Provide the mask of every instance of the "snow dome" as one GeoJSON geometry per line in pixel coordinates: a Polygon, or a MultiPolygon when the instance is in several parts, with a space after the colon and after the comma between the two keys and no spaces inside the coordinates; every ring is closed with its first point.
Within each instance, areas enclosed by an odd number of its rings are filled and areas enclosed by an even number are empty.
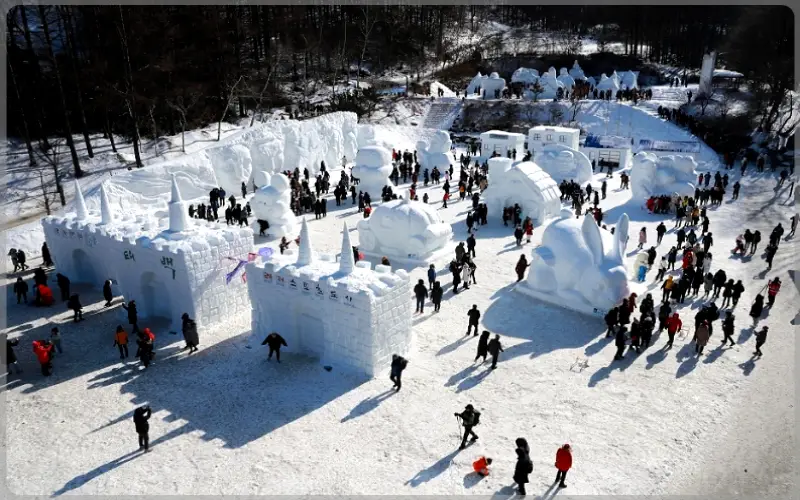
{"type": "Polygon", "coordinates": [[[452,236],[452,228],[450,224],[444,223],[435,207],[421,202],[399,199],[384,203],[375,208],[370,217],[358,222],[359,240],[359,249],[372,256],[387,256],[390,260],[394,259],[419,265],[439,257],[442,252],[449,253],[452,236]]]}
{"type": "Polygon", "coordinates": [[[698,177],[696,161],[690,156],[682,155],[658,156],[652,153],[640,152],[633,156],[633,162],[630,172],[630,184],[633,197],[642,200],[647,200],[650,196],[671,195],[676,193],[682,196],[694,196],[696,178],[698,177]]]}
{"type": "Polygon", "coordinates": [[[448,132],[440,130],[435,132],[429,143],[425,141],[419,141],[416,145],[416,150],[418,154],[418,160],[422,169],[427,169],[431,170],[437,166],[441,172],[457,164],[454,156],[451,150],[452,142],[448,132]]]}
{"type": "Polygon", "coordinates": [[[590,181],[593,174],[591,162],[585,154],[579,151],[560,144],[548,144],[536,150],[534,160],[537,165],[551,176],[558,184],[564,180],[568,181],[573,180],[579,184],[584,184],[590,181]]]}
{"type": "Polygon", "coordinates": [[[383,187],[389,185],[389,177],[392,171],[392,163],[391,152],[386,148],[379,146],[367,146],[359,149],[355,159],[355,165],[352,170],[352,176],[360,180],[358,189],[364,192],[369,193],[372,198],[376,199],[380,197],[383,187]]]}
{"type": "Polygon", "coordinates": [[[629,220],[627,214],[623,214],[618,221],[614,235],[600,228],[591,216],[577,219],[571,211],[564,209],[560,218],[547,226],[544,231],[541,244],[532,251],[531,268],[526,280],[517,290],[541,300],[589,314],[603,314],[629,295],[630,291],[626,269],[623,262],[629,231],[629,220]]]}
{"type": "Polygon", "coordinates": [[[486,203],[493,216],[501,217],[504,207],[512,206],[516,203],[520,205],[523,217],[530,216],[535,225],[541,225],[547,219],[558,215],[561,207],[560,192],[557,183],[545,172],[532,162],[524,162],[513,164],[512,159],[497,157],[488,160],[489,166],[489,186],[482,194],[482,198],[486,203]]]}
{"type": "Polygon", "coordinates": [[[289,179],[283,174],[278,173],[271,175],[266,172],[259,172],[263,183],[256,191],[250,202],[253,213],[257,220],[266,220],[270,226],[266,234],[280,238],[284,236],[290,237],[297,233],[298,227],[297,218],[290,208],[291,192],[289,179]]]}
{"type": "Polygon", "coordinates": [[[535,69],[530,68],[520,67],[512,73],[511,82],[514,83],[531,84],[536,82],[539,78],[539,72],[535,69]]]}
{"type": "Polygon", "coordinates": [[[573,66],[568,72],[571,77],[575,80],[585,80],[587,79],[582,69],[578,63],[575,59],[573,66]]]}

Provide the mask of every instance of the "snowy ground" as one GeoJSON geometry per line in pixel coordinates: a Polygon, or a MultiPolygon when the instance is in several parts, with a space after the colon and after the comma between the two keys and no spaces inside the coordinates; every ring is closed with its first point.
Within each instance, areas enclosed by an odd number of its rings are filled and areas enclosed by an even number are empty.
{"type": "MultiPolygon", "coordinates": [[[[513,244],[512,230],[494,219],[477,233],[477,286],[453,296],[446,269],[439,272],[446,291],[441,313],[433,315],[431,307],[414,320],[415,343],[401,393],[391,394],[388,375],[368,382],[325,371],[313,360],[287,355],[281,365],[267,362],[260,341],[249,334],[249,316],[232,318],[229,325],[201,333],[201,351],[191,356],[179,352],[182,342],[153,323],[158,350],[155,363],[145,374],[133,359],[120,363],[112,346],[114,327],[123,322],[118,298],[110,310],[103,309],[99,290],[81,290],[87,321],[74,326],[62,305],[45,311],[15,304],[11,291],[13,276],[6,277],[7,333],[21,342],[17,351],[24,373],[6,380],[8,486],[18,494],[153,494],[510,494],[514,464],[514,439],[523,435],[531,443],[534,466],[529,492],[543,495],[554,480],[554,451],[565,442],[572,444],[575,466],[568,477],[569,494],[619,494],[700,493],[694,486],[700,482],[712,492],[731,485],[718,480],[721,443],[763,442],[758,428],[748,427],[743,437],[730,422],[750,422],[736,410],[771,388],[760,409],[764,423],[792,403],[794,334],[791,323],[799,296],[787,274],[798,249],[796,238],[783,242],[769,274],[762,259],[730,259],[735,237],[746,227],[768,234],[779,219],[785,226],[796,209],[785,188],[775,193],[772,173],[743,178],[740,200],[709,211],[715,263],[748,287],[737,309],[737,347],[719,349],[720,334],[716,331],[703,357],[693,356],[693,347],[684,340],[665,351],[663,335],[642,355],[629,354],[623,362],[612,362],[614,344],[604,337],[602,318],[583,317],[533,300],[513,290],[513,268],[520,254],[538,243],[543,229],[536,228],[532,243],[521,250],[513,244]],[[772,327],[762,360],[752,360],[753,332],[747,312],[754,295],[775,275],[785,282],[776,305],[760,323],[772,327]],[[496,372],[473,363],[476,339],[464,337],[467,311],[474,303],[482,310],[481,327],[502,335],[505,348],[496,372]],[[29,347],[32,340],[47,336],[52,323],[61,328],[65,353],[54,359],[54,376],[45,380],[29,347]],[[459,453],[454,414],[469,402],[483,411],[479,442],[459,453]],[[131,420],[133,408],[146,403],[152,406],[151,455],[140,457],[131,420]],[[471,461],[482,454],[495,459],[492,475],[480,481],[471,473],[471,461]],[[583,371],[572,371],[570,366],[584,359],[589,365],[583,371]]],[[[309,222],[315,250],[336,253],[340,248],[342,220],[353,229],[360,217],[349,203],[339,209],[330,201],[328,218],[309,222]]],[[[662,216],[648,215],[613,178],[608,199],[600,203],[610,224],[624,211],[631,217],[634,236],[643,225],[651,236],[662,216]]],[[[460,240],[466,239],[467,202],[456,202],[441,213],[460,240]]],[[[689,301],[680,312],[688,324],[702,301],[689,301]]],[[[672,230],[658,249],[661,256],[675,240],[672,230]]],[[[18,227],[36,237],[36,222],[18,227]]],[[[430,187],[431,200],[441,200],[441,190],[430,187]]],[[[771,463],[765,459],[761,468],[772,473],[771,463]]]]}

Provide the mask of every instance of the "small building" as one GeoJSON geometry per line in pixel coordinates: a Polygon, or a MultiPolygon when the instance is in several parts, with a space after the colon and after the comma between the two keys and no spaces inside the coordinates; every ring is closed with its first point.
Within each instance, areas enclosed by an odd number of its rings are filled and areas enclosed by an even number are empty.
{"type": "Polygon", "coordinates": [[[577,150],[579,149],[580,130],[566,127],[550,126],[536,126],[529,129],[528,136],[528,151],[534,155],[544,146],[550,144],[559,144],[577,150]]]}
{"type": "Polygon", "coordinates": [[[481,146],[481,156],[488,158],[497,153],[502,156],[508,157],[508,153],[516,150],[517,154],[521,157],[525,148],[525,134],[513,133],[495,130],[491,130],[480,134],[481,146]]]}
{"type": "Polygon", "coordinates": [[[743,74],[738,72],[724,69],[716,69],[713,71],[712,82],[712,87],[717,88],[733,90],[737,90],[741,85],[744,78],[743,74]]]}
{"type": "Polygon", "coordinates": [[[532,161],[516,163],[507,158],[493,158],[489,161],[489,187],[483,192],[482,197],[493,216],[501,217],[503,208],[519,204],[522,209],[523,217],[530,216],[536,226],[543,224],[545,220],[558,215],[561,209],[560,190],[554,179],[532,161]]]}
{"type": "Polygon", "coordinates": [[[284,337],[288,345],[285,350],[317,358],[325,365],[337,370],[373,376],[390,367],[392,354],[407,355],[412,341],[412,309],[410,276],[402,269],[393,273],[388,266],[377,265],[373,271],[367,261],[354,262],[348,227],[344,223],[341,255],[338,264],[331,256],[314,255],[305,219],[302,224],[299,250],[296,262],[284,256],[275,256],[264,264],[250,263],[246,266],[250,299],[252,304],[252,329],[257,338],[264,338],[274,330],[284,337]]]}
{"type": "Polygon", "coordinates": [[[89,213],[76,180],[76,213],[63,217],[48,216],[42,220],[45,238],[57,270],[75,283],[89,283],[99,288],[110,278],[127,301],[135,300],[139,318],[163,318],[169,320],[171,329],[178,330],[181,324],[181,315],[186,312],[201,326],[208,326],[227,321],[231,316],[250,308],[243,280],[226,280],[226,274],[253,252],[253,234],[251,229],[231,227],[188,218],[187,207],[181,198],[176,179],[172,176],[172,194],[168,218],[131,217],[113,213],[105,191],[101,185],[101,214],[89,213]]]}
{"type": "Polygon", "coordinates": [[[630,165],[632,157],[633,139],[628,137],[605,135],[597,135],[589,134],[586,138],[583,145],[578,149],[589,158],[598,169],[607,167],[609,165],[616,169],[622,169],[626,168],[630,165]]]}

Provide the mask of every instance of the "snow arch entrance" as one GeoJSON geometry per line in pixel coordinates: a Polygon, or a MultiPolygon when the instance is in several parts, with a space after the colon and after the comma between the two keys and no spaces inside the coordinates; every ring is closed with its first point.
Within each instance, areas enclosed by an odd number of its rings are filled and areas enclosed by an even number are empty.
{"type": "Polygon", "coordinates": [[[74,267],[74,277],[70,277],[77,283],[90,283],[96,285],[101,281],[98,277],[92,261],[88,254],[83,249],[75,249],[72,254],[74,267]]]}
{"type": "Polygon", "coordinates": [[[141,317],[151,318],[158,317],[171,320],[173,315],[171,300],[165,283],[157,278],[153,272],[146,272],[141,279],[141,297],[139,313],[141,317]]]}

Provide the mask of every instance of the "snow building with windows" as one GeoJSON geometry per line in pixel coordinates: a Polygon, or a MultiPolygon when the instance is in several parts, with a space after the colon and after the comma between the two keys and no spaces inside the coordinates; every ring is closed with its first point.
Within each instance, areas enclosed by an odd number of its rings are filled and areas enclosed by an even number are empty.
{"type": "Polygon", "coordinates": [[[374,376],[391,365],[392,354],[406,355],[410,349],[412,338],[412,289],[409,275],[403,270],[392,271],[388,266],[377,265],[373,270],[368,262],[355,263],[347,225],[344,224],[341,254],[337,263],[331,256],[315,255],[305,219],[301,229],[299,250],[296,262],[284,256],[274,256],[268,262],[247,264],[248,286],[252,308],[252,329],[257,338],[264,338],[273,331],[284,337],[288,345],[284,350],[318,358],[322,364],[343,371],[374,376]]]}
{"type": "Polygon", "coordinates": [[[529,129],[528,133],[527,148],[532,154],[536,154],[544,146],[550,144],[560,144],[575,150],[579,150],[580,130],[566,127],[539,125],[541,126],[535,126],[529,129]]]}
{"type": "Polygon", "coordinates": [[[532,162],[525,162],[515,163],[509,158],[493,158],[488,160],[489,166],[489,186],[482,194],[482,198],[493,216],[501,217],[503,208],[519,204],[522,209],[523,217],[530,216],[536,226],[543,224],[545,220],[559,215],[561,209],[560,192],[559,187],[549,174],[545,172],[532,162]]]}
{"type": "Polygon", "coordinates": [[[524,155],[525,143],[525,134],[514,133],[496,130],[491,130],[480,134],[481,156],[487,158],[491,157],[494,152],[507,157],[509,153],[515,151],[520,158],[524,155]]]}
{"type": "Polygon", "coordinates": [[[187,313],[201,326],[210,326],[225,321],[235,314],[249,309],[246,287],[241,279],[234,279],[227,283],[225,275],[253,252],[253,234],[251,229],[228,227],[189,218],[186,204],[182,201],[177,179],[173,174],[171,199],[166,217],[127,216],[113,211],[102,185],[100,214],[88,211],[79,185],[76,180],[76,212],[65,217],[48,216],[42,220],[45,238],[57,271],[66,276],[74,283],[87,283],[100,287],[110,278],[126,301],[136,300],[139,319],[161,318],[170,321],[170,330],[179,331],[182,313],[187,313]]]}

